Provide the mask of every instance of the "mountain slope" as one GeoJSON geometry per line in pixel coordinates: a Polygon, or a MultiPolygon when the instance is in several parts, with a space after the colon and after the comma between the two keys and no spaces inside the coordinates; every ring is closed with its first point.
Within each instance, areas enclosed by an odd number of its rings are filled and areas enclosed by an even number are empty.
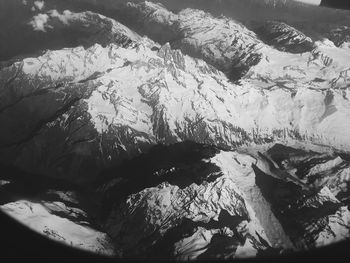
{"type": "MultiPolygon", "coordinates": [[[[223,259],[260,255],[266,253],[277,253],[281,250],[303,249],[321,246],[347,238],[350,234],[348,228],[350,213],[346,205],[338,200],[326,186],[303,189],[295,182],[290,182],[278,173],[279,168],[263,169],[268,163],[266,158],[278,149],[294,155],[295,159],[315,158],[320,157],[324,161],[328,159],[327,153],[310,151],[297,146],[289,147],[278,145],[269,148],[263,155],[254,150],[249,150],[250,153],[221,151],[210,146],[196,145],[192,143],[181,143],[170,146],[154,148],[150,153],[108,171],[108,178],[98,189],[106,196],[103,202],[107,228],[112,237],[121,256],[128,258],[171,258],[183,260],[196,259],[208,259],[212,256],[223,259]],[[216,246],[221,239],[221,250],[216,246]],[[187,161],[187,154],[194,160],[187,161]]],[[[315,169],[318,164],[314,164],[309,169],[315,169]]],[[[334,173],[331,178],[338,177],[334,173]]]]}
{"type": "Polygon", "coordinates": [[[46,52],[43,56],[25,59],[1,70],[2,90],[1,94],[2,108],[0,119],[9,129],[1,131],[1,151],[6,161],[14,153],[19,164],[23,165],[40,163],[39,167],[44,164],[40,159],[30,161],[26,158],[38,157],[43,145],[58,144],[58,139],[52,140],[50,134],[64,138],[68,136],[70,140],[59,147],[47,148],[51,153],[44,157],[50,159],[43,169],[52,168],[66,171],[81,166],[70,162],[78,157],[79,162],[90,162],[92,157],[97,167],[118,161],[122,157],[132,156],[159,142],[168,143],[189,140],[230,148],[244,144],[259,143],[282,139],[299,139],[331,145],[342,150],[348,150],[349,143],[347,133],[349,116],[346,83],[346,69],[343,62],[349,54],[347,50],[320,43],[318,50],[300,55],[282,53],[266,47],[265,60],[250,69],[239,85],[232,84],[222,73],[204,62],[184,55],[178,50],[172,50],[169,44],[160,47],[149,40],[145,39],[135,45],[124,48],[113,44],[103,47],[97,44],[87,49],[81,47],[46,52]],[[64,157],[56,166],[55,159],[59,160],[64,157]],[[331,90],[324,90],[329,85],[331,90]]]}

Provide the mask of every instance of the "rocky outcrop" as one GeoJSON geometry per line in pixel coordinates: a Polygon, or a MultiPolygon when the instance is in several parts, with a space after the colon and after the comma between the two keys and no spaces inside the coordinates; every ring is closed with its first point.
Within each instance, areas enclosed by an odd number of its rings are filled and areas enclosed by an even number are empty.
{"type": "Polygon", "coordinates": [[[156,41],[163,43],[169,42],[173,48],[179,49],[184,53],[204,60],[227,74],[231,80],[237,80],[246,73],[250,67],[257,64],[263,56],[258,50],[261,46],[261,42],[256,37],[254,33],[246,28],[238,22],[232,20],[224,17],[217,18],[201,10],[189,9],[183,10],[177,14],[168,11],[164,6],[150,2],[143,2],[141,3],[127,3],[121,12],[126,17],[127,23],[143,32],[156,41]]]}
{"type": "MultiPolygon", "coordinates": [[[[224,160],[225,155],[221,156],[219,150],[205,145],[197,145],[189,142],[167,147],[157,147],[148,154],[139,157],[133,161],[109,171],[108,175],[113,178],[105,181],[99,188],[105,197],[104,204],[104,212],[106,216],[106,227],[112,236],[118,252],[124,258],[146,258],[161,259],[170,258],[182,260],[220,258],[225,259],[239,257],[251,256],[261,253],[274,253],[270,243],[254,211],[246,201],[248,190],[242,190],[235,177],[245,177],[243,173],[238,173],[239,169],[244,170],[243,164],[233,163],[231,167],[220,167],[216,160],[224,160]],[[120,175],[112,177],[115,171],[120,175]],[[237,174],[230,173],[234,168],[237,174]]],[[[229,157],[234,161],[232,153],[229,157]]]]}
{"type": "Polygon", "coordinates": [[[46,52],[43,56],[27,58],[3,68],[0,73],[1,99],[0,120],[8,128],[1,130],[0,153],[4,161],[17,164],[31,171],[51,174],[75,180],[90,180],[104,167],[118,163],[123,159],[133,157],[159,143],[169,144],[186,140],[215,145],[226,149],[254,143],[260,144],[280,139],[295,139],[327,144],[345,150],[349,148],[349,138],[347,134],[349,120],[347,93],[344,82],[348,78],[340,71],[345,68],[343,61],[348,55],[345,50],[319,43],[319,50],[302,56],[266,49],[267,59],[250,69],[248,74],[239,84],[232,84],[223,73],[201,60],[192,58],[166,44],[160,47],[149,39],[144,38],[135,45],[124,47],[113,44],[104,47],[98,44],[88,48],[79,47],[46,52]],[[281,61],[276,55],[287,57],[281,61]]]}
{"type": "Polygon", "coordinates": [[[311,38],[307,36],[298,30],[290,26],[283,22],[277,21],[267,21],[262,26],[259,22],[255,31],[264,42],[275,47],[277,49],[283,51],[295,53],[301,53],[308,52],[314,49],[314,44],[311,38]]]}
{"type": "Polygon", "coordinates": [[[333,153],[324,153],[316,152],[305,149],[297,149],[280,145],[276,145],[266,152],[266,155],[260,154],[260,162],[253,166],[256,176],[256,182],[265,197],[270,203],[275,214],[279,219],[284,228],[297,248],[302,249],[323,246],[346,238],[350,235],[348,226],[350,217],[350,213],[346,204],[338,200],[335,195],[347,189],[339,188],[332,182],[340,180],[346,182],[347,178],[340,179],[339,173],[346,173],[349,163],[339,157],[332,157],[333,153]],[[336,169],[340,169],[337,174],[336,169]],[[311,184],[316,181],[319,183],[311,184]],[[328,173],[327,177],[323,176],[328,173]]]}
{"type": "Polygon", "coordinates": [[[327,35],[327,36],[336,46],[349,45],[350,41],[350,27],[348,26],[339,26],[341,27],[333,28],[327,35]]]}
{"type": "MultiPolygon", "coordinates": [[[[159,259],[170,258],[184,260],[219,258],[225,259],[269,253],[318,247],[348,238],[350,234],[348,229],[350,214],[347,205],[337,199],[327,186],[317,186],[307,185],[296,174],[306,175],[305,160],[327,159],[330,154],[329,150],[306,145],[290,147],[275,145],[262,154],[253,149],[245,149],[246,153],[223,151],[204,145],[198,145],[188,142],[166,147],[156,147],[151,152],[112,169],[104,174],[105,180],[100,184],[99,191],[104,197],[102,209],[106,227],[111,234],[120,256],[127,258],[142,258],[159,259]],[[192,156],[189,161],[186,156],[192,156]]],[[[317,169],[318,164],[314,164],[310,170],[317,169]]],[[[337,174],[332,174],[332,179],[338,178],[337,174]]],[[[347,170],[342,166],[341,171],[347,170]]]]}

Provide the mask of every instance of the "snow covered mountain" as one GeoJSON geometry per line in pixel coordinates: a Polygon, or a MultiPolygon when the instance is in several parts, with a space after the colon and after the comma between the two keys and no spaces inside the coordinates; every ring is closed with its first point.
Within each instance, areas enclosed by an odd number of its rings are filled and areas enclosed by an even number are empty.
{"type": "Polygon", "coordinates": [[[0,185],[2,209],[40,232],[55,233],[54,238],[78,244],[77,235],[84,241],[82,247],[105,254],[114,254],[126,258],[173,258],[182,260],[208,258],[231,258],[263,255],[322,246],[349,237],[350,214],[348,208],[349,187],[350,115],[349,89],[350,49],[347,43],[346,26],[328,32],[329,39],[316,40],[292,25],[277,20],[245,24],[224,16],[215,16],[202,10],[187,8],[178,12],[171,12],[163,5],[150,2],[115,4],[116,15],[110,17],[91,11],[75,11],[47,8],[55,1],[47,1],[42,7],[39,3],[26,23],[40,45],[0,63],[0,157],[3,163],[29,172],[36,185],[48,178],[78,185],[96,197],[97,222],[86,225],[75,218],[88,216],[91,211],[81,203],[65,200],[66,192],[55,191],[63,199],[49,200],[41,194],[52,191],[50,184],[42,186],[34,195],[9,198],[16,190],[9,174],[0,185]],[[43,225],[50,225],[47,232],[43,225]]]}
{"type": "Polygon", "coordinates": [[[144,32],[153,39],[161,43],[169,42],[174,49],[179,49],[184,53],[199,58],[203,59],[220,70],[228,74],[231,79],[236,80],[240,78],[252,65],[256,65],[260,60],[262,56],[258,50],[261,48],[261,42],[256,38],[255,34],[247,29],[239,23],[226,18],[215,18],[209,14],[199,10],[189,9],[183,10],[177,14],[170,12],[161,5],[150,2],[143,2],[138,4],[128,3],[121,11],[129,20],[133,19],[133,23],[136,23],[135,27],[140,31],[144,32]],[[167,34],[162,33],[167,31],[167,34]]]}
{"type": "Polygon", "coordinates": [[[264,24],[258,23],[256,26],[255,30],[258,34],[261,39],[266,43],[273,46],[279,50],[294,53],[302,53],[310,51],[314,48],[314,44],[312,39],[304,34],[298,30],[290,26],[283,22],[273,21],[268,21],[264,24]]]}
{"type": "Polygon", "coordinates": [[[240,151],[223,151],[216,148],[187,142],[171,146],[154,148],[149,153],[108,171],[106,175],[113,178],[101,184],[100,189],[105,195],[103,212],[108,214],[106,223],[108,231],[112,236],[119,254],[127,258],[132,257],[170,258],[183,260],[219,258],[224,259],[269,254],[277,254],[284,251],[322,246],[348,237],[350,214],[347,205],[337,199],[342,183],[349,183],[349,162],[331,152],[323,153],[324,149],[315,147],[312,151],[303,149],[304,145],[295,145],[288,147],[278,144],[261,153],[251,147],[240,151]],[[311,174],[323,181],[313,185],[305,183],[301,175],[311,178],[311,174]],[[329,174],[336,166],[341,167],[338,173],[329,174]],[[283,162],[286,167],[276,166],[283,162]],[[325,178],[319,174],[328,174],[325,178]]]}

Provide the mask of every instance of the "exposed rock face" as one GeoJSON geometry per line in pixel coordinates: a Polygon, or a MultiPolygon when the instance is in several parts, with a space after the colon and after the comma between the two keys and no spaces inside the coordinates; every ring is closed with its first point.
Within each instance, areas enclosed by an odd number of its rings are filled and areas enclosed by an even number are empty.
{"type": "Polygon", "coordinates": [[[189,9],[183,10],[177,14],[170,12],[161,5],[150,2],[137,3],[127,3],[125,8],[122,13],[135,23],[137,28],[152,38],[162,43],[169,42],[174,48],[179,49],[186,54],[203,59],[208,63],[214,66],[228,75],[230,79],[237,80],[246,73],[250,67],[257,64],[263,56],[258,50],[261,46],[261,42],[256,38],[255,34],[247,29],[239,23],[224,17],[220,18],[216,18],[209,14],[199,10],[189,9]]]}
{"type": "Polygon", "coordinates": [[[244,164],[232,163],[231,167],[221,167],[217,162],[225,160],[234,162],[234,158],[238,158],[243,162],[250,161],[248,156],[238,156],[232,152],[229,156],[220,152],[215,148],[187,143],[156,149],[146,155],[139,158],[133,165],[135,171],[124,169],[127,167],[119,167],[114,171],[124,171],[117,179],[102,184],[100,189],[106,197],[103,203],[112,205],[104,207],[110,211],[106,221],[108,232],[112,234],[118,252],[125,257],[174,258],[184,260],[216,257],[224,259],[257,254],[272,250],[269,242],[255,212],[245,200],[250,189],[241,189],[236,177],[244,177],[244,169],[252,169],[244,164]],[[184,156],[192,156],[195,160],[188,161],[184,156]],[[222,242],[219,250],[217,242],[222,242]],[[152,159],[151,165],[147,159],[152,159]],[[129,194],[124,189],[130,189],[129,194]],[[125,197],[120,196],[121,191],[125,197]]]}
{"type": "Polygon", "coordinates": [[[350,27],[348,26],[342,26],[331,30],[331,31],[327,36],[336,46],[349,45],[350,41],[350,27]]]}
{"type": "Polygon", "coordinates": [[[314,44],[311,38],[307,36],[298,30],[290,26],[283,22],[275,21],[269,21],[262,25],[260,23],[256,30],[255,30],[262,40],[266,43],[273,46],[279,50],[288,52],[297,53],[302,53],[310,51],[314,49],[314,44]]]}
{"type": "MultiPolygon", "coordinates": [[[[191,259],[208,259],[215,254],[216,258],[232,258],[243,256],[250,256],[262,253],[276,253],[280,250],[303,249],[322,246],[349,237],[349,224],[350,214],[347,205],[338,200],[327,186],[311,186],[304,188],[304,181],[291,172],[306,175],[304,160],[322,160],[325,164],[330,154],[279,145],[275,145],[264,154],[254,151],[249,154],[245,153],[219,151],[214,148],[188,143],[155,149],[133,161],[109,171],[109,177],[114,171],[120,175],[101,184],[100,191],[104,193],[105,201],[106,226],[114,241],[118,252],[123,257],[191,259]],[[291,162],[288,170],[273,164],[288,163],[277,155],[278,151],[290,156],[287,160],[291,162]],[[188,154],[196,159],[188,163],[183,156],[188,154]],[[222,242],[219,249],[216,242],[222,242]]],[[[319,164],[315,163],[307,168],[314,171],[319,164]]],[[[331,179],[338,178],[337,174],[332,174],[331,179]]],[[[343,164],[341,171],[347,170],[343,164]]]]}
{"type": "Polygon", "coordinates": [[[144,39],[135,45],[124,47],[113,44],[103,47],[97,44],[87,49],[80,47],[47,52],[42,56],[25,59],[2,69],[0,73],[2,90],[0,119],[8,128],[1,131],[1,155],[4,159],[36,172],[48,172],[72,179],[87,180],[101,168],[145,151],[151,146],[161,142],[167,144],[186,140],[215,145],[229,149],[237,146],[268,142],[281,138],[303,139],[333,145],[341,149],[348,149],[349,141],[347,134],[350,116],[348,110],[347,89],[342,90],[347,81],[343,61],[349,54],[345,50],[320,43],[319,49],[301,56],[267,49],[266,54],[269,59],[253,67],[239,85],[232,84],[225,75],[205,62],[185,55],[166,44],[161,47],[150,40],[144,39]],[[331,90],[322,91],[327,85],[331,90]],[[282,61],[277,55],[286,57],[282,61]]]}
{"type": "Polygon", "coordinates": [[[205,61],[226,73],[231,80],[237,80],[247,72],[250,67],[259,63],[262,58],[262,54],[258,51],[261,46],[261,42],[256,38],[255,34],[247,29],[243,25],[226,18],[215,18],[204,12],[190,9],[186,9],[179,13],[179,31],[181,31],[184,37],[174,43],[174,48],[179,48],[187,54],[204,59],[205,61]]]}
{"type": "Polygon", "coordinates": [[[297,149],[280,145],[276,145],[267,151],[266,155],[259,154],[264,165],[258,162],[258,165],[253,167],[256,174],[256,182],[263,194],[271,204],[275,214],[280,219],[285,230],[298,248],[304,248],[317,247],[335,242],[349,235],[349,230],[348,226],[350,217],[348,206],[337,199],[335,195],[339,195],[339,192],[347,192],[347,189],[341,188],[341,184],[334,184],[334,181],[341,181],[347,183],[349,178],[339,176],[340,173],[347,173],[349,163],[333,153],[323,153],[300,149],[297,149]]]}

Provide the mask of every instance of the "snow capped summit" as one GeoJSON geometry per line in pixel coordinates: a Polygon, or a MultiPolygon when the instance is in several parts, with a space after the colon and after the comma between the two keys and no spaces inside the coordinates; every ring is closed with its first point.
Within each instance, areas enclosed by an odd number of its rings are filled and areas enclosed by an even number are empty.
{"type": "Polygon", "coordinates": [[[239,179],[244,181],[244,173],[250,168],[234,163],[228,167],[223,166],[237,158],[241,161],[249,163],[251,159],[247,156],[241,156],[227,153],[215,154],[216,149],[188,143],[171,146],[164,154],[157,153],[157,148],[152,151],[153,157],[157,161],[147,168],[145,160],[151,155],[142,156],[137,164],[145,168],[143,175],[134,173],[134,169],[129,170],[130,176],[119,174],[125,179],[103,191],[106,197],[105,204],[110,202],[110,210],[106,224],[117,246],[117,250],[127,258],[131,256],[143,257],[149,254],[152,258],[165,257],[183,260],[207,258],[215,255],[220,258],[231,258],[243,256],[241,253],[251,256],[272,249],[268,238],[250,202],[244,201],[248,198],[254,198],[249,187],[243,188],[238,183],[239,179]],[[214,251],[216,238],[225,238],[223,245],[232,247],[225,252],[223,248],[214,251]],[[194,159],[190,165],[182,155],[187,153],[187,149],[195,149],[190,156],[194,159]],[[168,161],[169,151],[174,159],[173,168],[164,167],[168,161]],[[128,197],[124,200],[115,196],[121,192],[128,197]],[[139,184],[139,178],[145,176],[144,183],[139,184]],[[136,193],[133,187],[141,189],[146,186],[146,188],[136,193]],[[130,189],[134,194],[128,195],[128,191],[120,189],[130,189]],[[194,171],[196,178],[190,178],[194,171]],[[214,154],[214,158],[209,158],[214,154]]]}
{"type": "MultiPolygon", "coordinates": [[[[87,137],[81,129],[76,135],[88,149],[95,149],[87,155],[90,159],[97,152],[103,162],[112,163],[120,160],[121,156],[133,156],[160,142],[166,144],[188,140],[215,145],[229,149],[242,145],[258,144],[279,140],[300,139],[317,143],[330,144],[339,149],[349,149],[350,142],[347,134],[350,115],[348,110],[347,91],[342,89],[347,76],[341,71],[346,69],[344,62],[349,55],[346,50],[339,48],[331,48],[319,43],[320,51],[301,55],[281,52],[267,47],[263,48],[265,60],[251,68],[239,84],[234,84],[221,72],[202,60],[192,58],[166,44],[160,47],[144,37],[135,45],[126,47],[110,44],[105,47],[97,44],[89,48],[70,48],[54,51],[48,51],[42,56],[25,59],[1,70],[2,85],[10,87],[16,83],[16,89],[5,89],[2,94],[5,110],[0,119],[11,128],[7,131],[2,131],[1,145],[17,145],[38,128],[61,133],[67,131],[65,127],[82,120],[89,125],[84,128],[91,135],[87,137]],[[79,118],[73,123],[61,113],[69,114],[76,110],[79,118]],[[36,102],[41,97],[48,101],[55,101],[45,106],[36,102]],[[20,133],[12,132],[23,126],[23,122],[28,124],[20,133]],[[108,151],[98,146],[105,140],[108,151]],[[32,110],[23,113],[23,107],[28,107],[32,110]],[[27,82],[32,83],[32,89],[28,89],[27,82]],[[6,95],[12,90],[12,97],[6,95]],[[12,118],[8,119],[10,111],[12,118]],[[330,90],[324,90],[328,86],[330,90]]],[[[70,149],[80,154],[79,144],[70,149]]],[[[44,132],[33,138],[46,137],[44,132]]]]}
{"type": "MultiPolygon", "coordinates": [[[[262,43],[256,38],[255,33],[250,31],[238,22],[232,20],[224,17],[220,18],[216,18],[209,14],[203,11],[194,9],[186,9],[176,14],[165,9],[164,6],[150,2],[137,3],[139,4],[128,3],[122,13],[129,17],[137,17],[136,21],[137,27],[141,27],[144,32],[153,39],[160,42],[170,42],[173,48],[180,49],[186,54],[196,57],[200,57],[210,64],[216,67],[229,75],[231,79],[237,80],[249,67],[258,63],[262,55],[258,51],[262,43]]],[[[135,23],[133,19],[131,23],[135,23]]]]}
{"type": "Polygon", "coordinates": [[[179,31],[182,32],[183,38],[174,42],[174,48],[180,48],[184,53],[203,58],[207,62],[215,66],[224,72],[228,74],[229,78],[235,80],[245,73],[247,69],[259,62],[262,56],[259,50],[263,45],[257,38],[255,34],[239,23],[225,17],[219,18],[215,18],[208,14],[202,11],[190,9],[185,9],[179,13],[179,31]]]}

